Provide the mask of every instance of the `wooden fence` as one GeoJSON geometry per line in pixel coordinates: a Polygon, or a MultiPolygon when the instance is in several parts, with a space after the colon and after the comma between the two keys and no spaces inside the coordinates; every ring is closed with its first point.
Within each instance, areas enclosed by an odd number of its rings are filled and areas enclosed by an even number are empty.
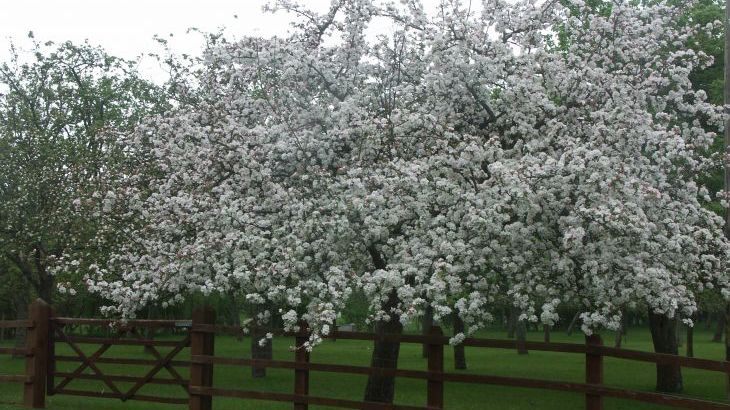
{"type": "Polygon", "coordinates": [[[22,355],[26,357],[25,374],[21,375],[10,375],[4,374],[0,375],[0,382],[24,383],[24,406],[34,408],[45,408],[45,387],[46,375],[48,370],[49,322],[51,311],[49,306],[41,300],[37,300],[29,306],[29,320],[0,321],[0,328],[23,328],[27,329],[25,348],[8,348],[0,347],[0,354],[22,355]]]}
{"type": "MultiPolygon", "coordinates": [[[[353,409],[382,410],[433,410],[445,408],[444,383],[466,383],[542,389],[577,393],[584,396],[586,410],[602,410],[604,396],[697,410],[730,409],[730,404],[672,395],[610,387],[603,384],[604,357],[673,365],[723,373],[730,378],[730,362],[718,361],[606,347],[597,335],[586,337],[586,344],[529,342],[520,343],[510,340],[466,338],[464,346],[505,349],[523,348],[528,350],[569,353],[584,355],[586,366],[585,382],[581,383],[501,376],[468,374],[444,371],[444,349],[449,340],[438,327],[432,327],[428,335],[382,335],[358,332],[336,332],[329,336],[338,339],[375,341],[384,340],[428,345],[427,370],[390,369],[340,364],[312,363],[308,351],[296,349],[294,361],[268,360],[216,356],[214,350],[215,334],[240,334],[240,327],[216,325],[214,312],[206,308],[195,310],[191,322],[160,320],[138,320],[126,322],[123,327],[116,326],[114,337],[83,337],[66,334],[64,327],[69,325],[108,326],[114,323],[108,320],[53,317],[50,310],[41,300],[31,306],[29,321],[0,321],[0,327],[25,327],[29,329],[27,347],[23,349],[2,348],[0,353],[26,354],[26,375],[1,375],[0,381],[25,383],[24,400],[27,407],[43,408],[46,393],[158,402],[188,405],[189,410],[211,410],[215,396],[292,403],[294,410],[306,410],[310,404],[353,409]],[[310,372],[331,372],[343,374],[392,376],[426,381],[425,406],[382,404],[309,395],[310,372]],[[295,374],[292,393],[220,388],[213,384],[214,365],[228,365],[290,369],[295,374]],[[145,346],[154,359],[101,357],[111,346],[119,344],[145,346]],[[124,376],[105,373],[98,367],[100,363],[150,366],[143,376],[124,376]],[[148,339],[143,336],[139,329],[176,328],[186,328],[186,335],[178,341],[148,339]],[[139,394],[139,389],[148,384],[179,385],[184,396],[175,398],[139,394]],[[105,384],[104,392],[68,389],[67,385],[74,379],[99,380],[105,384]],[[80,363],[73,372],[56,372],[55,363],[60,361],[80,363]],[[55,343],[67,343],[75,354],[70,356],[56,355],[55,343]],[[95,344],[100,346],[91,354],[85,354],[78,344],[95,344]],[[186,347],[190,347],[189,360],[174,360],[186,347]],[[189,379],[184,379],[175,368],[190,367],[189,379]],[[134,386],[124,391],[118,387],[117,382],[131,382],[134,386]],[[171,350],[163,355],[158,351],[157,346],[168,346],[171,350]],[[164,370],[170,377],[159,377],[164,370]],[[84,373],[89,368],[93,374],[84,373]]],[[[286,335],[294,337],[297,346],[302,346],[308,337],[306,331],[286,335]]]]}

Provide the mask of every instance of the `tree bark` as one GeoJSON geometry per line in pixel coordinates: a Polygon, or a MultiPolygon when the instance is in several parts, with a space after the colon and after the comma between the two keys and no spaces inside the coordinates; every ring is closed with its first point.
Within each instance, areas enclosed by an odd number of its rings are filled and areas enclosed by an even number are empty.
{"type": "Polygon", "coordinates": [[[714,342],[718,343],[722,342],[723,334],[725,331],[726,318],[724,314],[720,313],[718,316],[718,320],[715,332],[713,336],[712,342],[714,342]]]}
{"type": "Polygon", "coordinates": [[[621,348],[624,337],[626,333],[626,328],[627,322],[626,318],[625,313],[622,312],[622,315],[619,328],[616,331],[615,335],[614,346],[617,348],[621,348]]]}
{"type": "Polygon", "coordinates": [[[712,313],[710,312],[708,312],[705,317],[705,328],[706,330],[710,330],[712,327],[712,313]]]}
{"type": "MultiPolygon", "coordinates": [[[[432,305],[428,304],[425,310],[424,314],[422,318],[422,334],[427,335],[430,329],[433,325],[433,310],[432,305]]],[[[428,353],[428,344],[424,343],[422,346],[422,357],[427,359],[428,353]]]]}
{"type": "MultiPolygon", "coordinates": [[[[690,357],[694,357],[694,347],[693,349],[694,333],[693,335],[694,326],[688,326],[686,332],[686,356],[692,358],[690,357]]],[[[696,323],[693,324],[696,325],[696,323]]]]}
{"type": "MultiPolygon", "coordinates": [[[[28,316],[29,297],[27,292],[21,291],[15,295],[14,301],[16,312],[16,316],[17,320],[26,320],[28,316]]],[[[24,327],[15,328],[15,343],[14,341],[15,348],[21,349],[26,346],[26,339],[27,329],[24,327]]],[[[14,354],[13,358],[20,358],[24,356],[21,354],[14,354]]]]}
{"type": "MultiPolygon", "coordinates": [[[[671,319],[664,315],[658,314],[649,309],[649,323],[655,352],[678,355],[676,318],[671,319]]],[[[656,371],[657,378],[656,383],[656,390],[662,392],[677,393],[682,391],[683,385],[681,367],[675,364],[656,364],[656,371]]]]}
{"type": "Polygon", "coordinates": [[[515,333],[517,326],[517,319],[519,315],[518,309],[514,306],[510,306],[507,327],[507,337],[511,339],[515,337],[515,333]]]}
{"type": "Polygon", "coordinates": [[[568,327],[567,331],[567,335],[570,336],[571,336],[574,328],[579,318],[580,312],[576,312],[571,321],[568,327]]]}
{"type": "Polygon", "coordinates": [[[516,329],[517,347],[518,354],[528,354],[528,351],[525,346],[526,339],[527,333],[527,324],[526,320],[518,320],[516,325],[516,329]]]}
{"type": "MultiPolygon", "coordinates": [[[[459,370],[463,370],[467,369],[467,366],[465,354],[465,347],[462,342],[454,346],[454,361],[455,369],[459,370]]],[[[453,330],[454,336],[460,333],[465,333],[465,325],[463,321],[456,312],[453,315],[453,330]]]]}
{"type": "Polygon", "coordinates": [[[39,282],[39,286],[37,290],[39,297],[48,304],[52,306],[53,298],[53,293],[55,285],[55,281],[53,276],[46,273],[44,268],[43,270],[39,272],[40,281],[39,282]]]}
{"type": "MultiPolygon", "coordinates": [[[[256,326],[252,329],[251,338],[251,355],[252,359],[262,359],[269,360],[273,359],[273,340],[269,339],[266,339],[267,328],[256,326]],[[263,338],[265,342],[262,346],[260,343],[263,338]]],[[[252,366],[251,369],[253,378],[262,378],[266,376],[266,367],[262,367],[252,366]]]]}
{"type": "MultiPolygon", "coordinates": [[[[145,319],[150,320],[154,320],[155,316],[154,308],[152,304],[148,304],[147,307],[145,315],[145,319]]],[[[145,327],[142,329],[142,333],[145,339],[154,339],[154,329],[150,327],[145,327]]]]}
{"type": "Polygon", "coordinates": [[[544,342],[546,343],[550,343],[550,325],[547,324],[543,324],[543,330],[544,342]]]}
{"type": "MultiPolygon", "coordinates": [[[[395,378],[392,376],[387,376],[371,374],[368,379],[364,397],[364,401],[387,403],[392,403],[394,398],[395,388],[395,378]]],[[[399,356],[400,343],[396,342],[380,340],[375,340],[370,367],[393,369],[397,368],[397,364],[399,356]]],[[[402,334],[403,327],[397,315],[391,314],[388,321],[380,321],[375,324],[375,333],[378,335],[391,334],[402,334]]],[[[387,303],[384,307],[386,311],[390,311],[398,305],[398,298],[395,288],[389,295],[387,303]]]]}
{"type": "MultiPolygon", "coordinates": [[[[240,317],[241,309],[237,299],[235,293],[231,292],[228,296],[230,301],[229,308],[229,314],[230,324],[239,328],[241,327],[241,321],[240,317]]],[[[236,334],[237,341],[242,341],[244,336],[240,332],[236,334]]]]}

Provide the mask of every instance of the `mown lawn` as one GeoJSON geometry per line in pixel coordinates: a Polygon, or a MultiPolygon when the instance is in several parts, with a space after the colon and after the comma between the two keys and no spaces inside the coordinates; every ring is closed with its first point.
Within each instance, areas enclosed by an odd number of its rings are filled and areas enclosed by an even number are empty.
{"type": "MultiPolygon", "coordinates": [[[[584,380],[584,359],[583,355],[531,351],[528,355],[519,355],[513,350],[479,348],[467,348],[468,373],[537,378],[580,382],[584,380]]],[[[503,410],[550,409],[559,410],[584,408],[583,397],[579,394],[530,389],[468,384],[446,383],[445,408],[465,410],[498,409],[503,410]]],[[[266,379],[251,379],[249,368],[216,365],[214,378],[216,387],[263,390],[291,393],[293,388],[293,370],[269,369],[266,379]]],[[[655,372],[652,364],[607,358],[605,362],[605,382],[611,386],[653,391],[655,372]]],[[[55,395],[48,398],[48,408],[52,410],[147,410],[182,409],[186,406],[132,401],[124,403],[117,400],[55,395]]],[[[365,381],[364,376],[311,372],[310,393],[314,395],[361,400],[365,381]]],[[[368,365],[371,345],[368,341],[327,341],[312,353],[312,362],[368,365]]],[[[724,376],[716,372],[683,369],[685,395],[722,401],[726,395],[724,376]]],[[[396,403],[418,405],[425,405],[425,381],[398,379],[396,403]]],[[[292,404],[236,399],[214,398],[214,408],[219,410],[260,409],[290,409],[292,404]]],[[[695,335],[695,357],[722,360],[724,351],[722,344],[710,342],[711,333],[699,328],[695,335]]],[[[249,357],[249,340],[239,341],[233,337],[217,336],[215,349],[217,356],[249,357]]],[[[402,344],[399,367],[410,369],[425,369],[425,360],[421,358],[421,345],[402,344]]],[[[0,383],[0,410],[17,409],[16,404],[22,401],[21,385],[0,383]]],[[[624,347],[634,349],[652,351],[648,329],[630,329],[624,347]]],[[[139,346],[114,346],[102,357],[153,358],[139,346]]],[[[185,397],[180,386],[147,385],[138,394],[185,397]]],[[[106,374],[141,375],[149,368],[139,366],[98,364],[106,374]]],[[[661,409],[665,407],[620,400],[607,399],[605,409],[661,409]]],[[[23,373],[24,361],[0,355],[0,374],[23,373]]],[[[275,359],[293,360],[293,354],[289,349],[292,339],[278,338],[274,341],[275,359]]],[[[100,381],[74,380],[66,388],[108,390],[100,381]]],[[[569,337],[562,332],[553,332],[552,341],[583,343],[583,337],[580,333],[569,337]]],[[[478,337],[505,338],[504,330],[483,331],[478,337]]],[[[59,371],[72,372],[77,363],[58,362],[59,371]]],[[[453,353],[447,348],[445,365],[447,370],[453,370],[453,353]]],[[[73,355],[69,347],[58,342],[56,354],[73,355]]],[[[542,333],[529,333],[529,340],[541,340],[542,333]]],[[[84,345],[85,354],[91,354],[98,346],[84,345]]],[[[176,359],[187,360],[189,352],[186,348],[176,359]]],[[[117,382],[121,390],[131,387],[131,383],[117,382]]],[[[613,335],[606,333],[604,339],[608,345],[613,341],[613,335]]],[[[187,368],[177,368],[183,377],[187,378],[187,368]]],[[[164,369],[155,377],[171,377],[164,369]]],[[[163,356],[171,348],[158,348],[163,356]]],[[[325,409],[319,406],[309,406],[313,409],[325,409]]]]}

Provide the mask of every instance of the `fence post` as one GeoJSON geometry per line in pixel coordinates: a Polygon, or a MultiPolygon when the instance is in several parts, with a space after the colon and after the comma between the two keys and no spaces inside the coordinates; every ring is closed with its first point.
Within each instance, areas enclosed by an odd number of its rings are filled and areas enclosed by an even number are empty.
{"type": "Polygon", "coordinates": [[[46,376],[48,357],[48,336],[49,325],[50,307],[42,299],[37,299],[30,305],[28,319],[32,323],[26,338],[26,375],[27,379],[24,385],[24,405],[27,407],[38,408],[45,408],[45,402],[46,376]]]}
{"type": "MultiPolygon", "coordinates": [[[[193,311],[192,318],[192,325],[190,331],[190,355],[197,355],[214,356],[214,332],[196,330],[196,325],[215,324],[215,312],[208,306],[204,306],[193,311]]],[[[202,394],[193,390],[192,387],[202,387],[200,388],[212,387],[213,383],[213,363],[197,363],[191,360],[190,369],[190,379],[189,384],[190,388],[189,405],[189,410],[212,410],[212,396],[208,394],[202,394]]]]}
{"type": "MultiPolygon", "coordinates": [[[[601,337],[597,333],[586,337],[586,384],[603,384],[603,357],[600,348],[603,344],[601,337]]],[[[586,393],[586,410],[603,410],[603,405],[602,396],[599,394],[586,393]]]]}
{"type": "Polygon", "coordinates": [[[440,340],[434,340],[443,336],[442,329],[438,326],[432,326],[428,333],[428,352],[427,356],[428,364],[427,399],[427,407],[435,409],[443,409],[444,385],[443,381],[444,357],[444,346],[440,340]]]}
{"type": "MultiPolygon", "coordinates": [[[[300,330],[295,339],[295,362],[298,364],[308,364],[310,361],[310,352],[305,349],[304,345],[308,340],[308,325],[303,321],[300,325],[300,330]]],[[[294,394],[306,396],[309,394],[309,370],[305,369],[295,368],[294,389],[294,394]]],[[[308,403],[294,401],[294,410],[308,410],[308,403]]]]}

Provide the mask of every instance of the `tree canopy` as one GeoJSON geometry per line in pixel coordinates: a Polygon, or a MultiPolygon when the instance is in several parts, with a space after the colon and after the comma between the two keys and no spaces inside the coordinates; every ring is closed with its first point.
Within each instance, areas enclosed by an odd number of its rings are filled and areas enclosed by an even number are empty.
{"type": "Polygon", "coordinates": [[[722,232],[723,220],[705,206],[712,199],[699,180],[714,164],[706,154],[723,122],[722,109],[692,83],[694,73],[711,66],[713,57],[688,44],[701,32],[712,38],[721,27],[714,23],[697,25],[683,4],[616,2],[605,8],[578,0],[545,2],[488,0],[479,14],[458,1],[446,1],[436,16],[427,15],[418,0],[384,5],[368,0],[337,0],[321,15],[295,2],[280,0],[271,7],[299,15],[290,37],[268,39],[253,37],[215,42],[205,51],[196,100],[152,117],[120,140],[128,167],[96,194],[104,228],[94,243],[113,252],[90,267],[85,283],[109,301],[105,312],[132,318],[139,307],[154,301],[174,305],[191,293],[240,291],[249,303],[266,306],[256,318],[262,322],[278,315],[289,329],[305,318],[313,331],[312,343],[329,330],[353,290],[365,292],[372,321],[409,322],[431,304],[437,318],[456,311],[471,332],[491,321],[490,305],[504,295],[530,320],[554,323],[560,303],[578,303],[585,331],[619,327],[621,308],[641,304],[662,315],[689,318],[696,308],[696,293],[710,288],[728,291],[728,243],[722,232]],[[396,30],[369,42],[367,28],[374,19],[387,19],[396,30]]]}

